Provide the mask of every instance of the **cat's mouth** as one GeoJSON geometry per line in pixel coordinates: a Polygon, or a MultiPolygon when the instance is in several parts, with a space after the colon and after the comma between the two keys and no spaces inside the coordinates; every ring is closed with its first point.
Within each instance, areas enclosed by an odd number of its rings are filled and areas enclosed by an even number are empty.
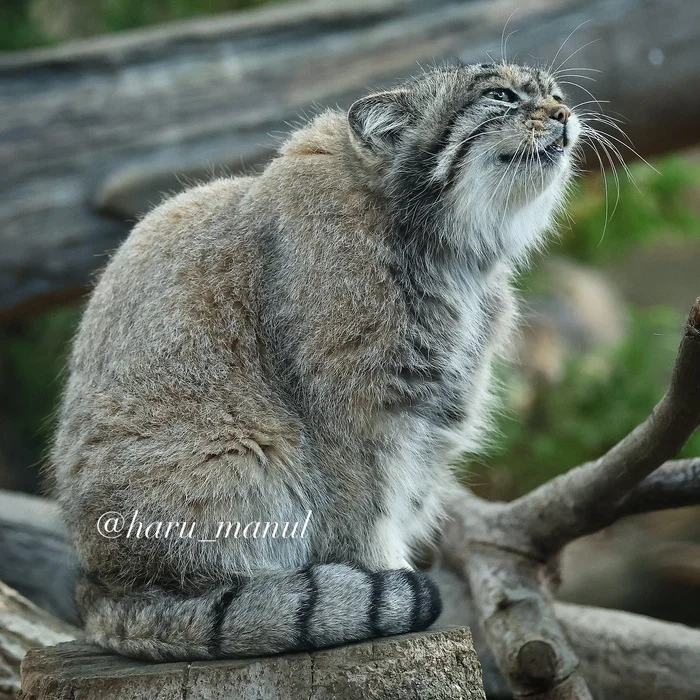
{"type": "Polygon", "coordinates": [[[544,165],[557,163],[564,154],[568,140],[564,131],[560,136],[556,138],[544,147],[539,147],[521,150],[511,153],[503,153],[498,156],[499,160],[504,163],[511,163],[515,162],[527,164],[533,164],[544,165]]]}

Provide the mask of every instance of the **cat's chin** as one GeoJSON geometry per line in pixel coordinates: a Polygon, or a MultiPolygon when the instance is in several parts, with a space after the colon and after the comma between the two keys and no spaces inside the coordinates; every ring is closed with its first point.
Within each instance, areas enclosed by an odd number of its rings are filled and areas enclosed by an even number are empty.
{"type": "Polygon", "coordinates": [[[542,168],[558,164],[567,156],[565,148],[560,139],[546,146],[521,153],[505,153],[499,154],[497,158],[499,162],[508,165],[515,164],[520,167],[535,168],[542,168]]]}
{"type": "Polygon", "coordinates": [[[535,200],[547,190],[565,188],[571,172],[571,161],[569,148],[561,149],[551,146],[540,150],[525,157],[512,160],[506,163],[499,161],[495,169],[505,175],[505,179],[510,183],[505,194],[508,204],[524,205],[535,200]]]}
{"type": "MultiPolygon", "coordinates": [[[[510,183],[504,194],[502,206],[512,212],[535,203],[543,199],[548,199],[553,196],[555,200],[564,191],[569,180],[571,171],[568,153],[557,154],[556,159],[549,161],[544,161],[542,157],[529,161],[510,166],[511,175],[508,176],[510,183]]],[[[502,165],[499,170],[504,170],[502,165]]]]}

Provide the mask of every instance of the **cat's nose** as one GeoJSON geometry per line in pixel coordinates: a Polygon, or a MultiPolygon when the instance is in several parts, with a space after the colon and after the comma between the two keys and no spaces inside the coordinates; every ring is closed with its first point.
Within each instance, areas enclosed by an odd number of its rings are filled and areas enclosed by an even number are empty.
{"type": "Polygon", "coordinates": [[[555,108],[554,108],[550,114],[550,118],[554,119],[563,124],[566,124],[568,120],[571,115],[571,110],[567,106],[563,105],[559,105],[555,108]]]}

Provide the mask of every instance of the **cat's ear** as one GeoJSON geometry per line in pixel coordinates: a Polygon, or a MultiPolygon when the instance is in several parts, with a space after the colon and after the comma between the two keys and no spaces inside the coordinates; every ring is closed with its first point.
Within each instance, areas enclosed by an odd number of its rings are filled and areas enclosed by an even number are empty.
{"type": "Polygon", "coordinates": [[[391,153],[400,140],[403,133],[412,121],[412,115],[406,91],[396,90],[373,94],[362,98],[353,103],[348,112],[348,120],[350,128],[362,145],[378,155],[391,153]]]}

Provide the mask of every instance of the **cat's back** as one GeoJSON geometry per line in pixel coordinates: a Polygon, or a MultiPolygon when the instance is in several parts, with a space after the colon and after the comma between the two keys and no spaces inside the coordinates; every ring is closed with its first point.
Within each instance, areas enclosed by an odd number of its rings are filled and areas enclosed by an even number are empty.
{"type": "MultiPolygon", "coordinates": [[[[156,365],[176,365],[177,352],[188,352],[184,364],[213,353],[223,360],[230,350],[233,337],[241,349],[251,328],[242,327],[260,320],[260,304],[275,305],[275,300],[261,297],[275,266],[293,270],[290,281],[319,290],[324,273],[346,248],[349,254],[343,257],[349,266],[355,258],[373,255],[357,232],[367,231],[367,202],[361,188],[348,175],[343,151],[345,126],[336,114],[323,115],[311,127],[295,132],[276,158],[256,177],[225,178],[194,187],[162,203],[141,220],[108,264],[90,298],[74,347],[71,370],[73,373],[84,371],[108,381],[139,368],[149,374],[156,365]]],[[[368,260],[354,260],[357,266],[367,269],[368,260]]]]}
{"type": "Polygon", "coordinates": [[[233,307],[250,306],[249,289],[260,255],[257,239],[241,211],[241,203],[254,185],[256,178],[226,178],[195,187],[167,200],[149,213],[137,224],[103,271],[87,305],[73,348],[71,372],[99,385],[105,385],[140,368],[146,372],[156,364],[173,366],[178,356],[205,352],[204,344],[214,342],[218,325],[232,321],[221,317],[233,307]]]}

